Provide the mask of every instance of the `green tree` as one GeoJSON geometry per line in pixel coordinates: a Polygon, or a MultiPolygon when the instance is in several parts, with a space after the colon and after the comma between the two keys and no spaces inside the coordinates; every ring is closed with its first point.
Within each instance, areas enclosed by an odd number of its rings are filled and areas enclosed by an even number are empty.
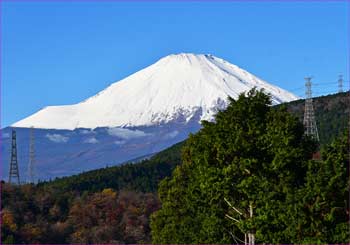
{"type": "Polygon", "coordinates": [[[347,134],[327,146],[322,151],[322,155],[323,161],[309,161],[305,187],[299,191],[300,208],[297,228],[298,232],[297,240],[306,243],[350,243],[350,237],[348,224],[349,206],[349,190],[350,186],[349,177],[349,150],[349,143],[347,134]]]}
{"type": "Polygon", "coordinates": [[[303,186],[308,162],[316,148],[316,144],[310,138],[304,137],[302,124],[284,108],[275,109],[271,107],[270,97],[263,92],[253,89],[247,95],[241,94],[236,101],[230,98],[230,103],[225,111],[218,112],[215,118],[215,122],[203,122],[203,127],[196,135],[191,135],[183,150],[183,164],[176,168],[171,178],[167,178],[161,182],[159,189],[159,196],[162,203],[162,208],[152,216],[151,225],[153,243],[243,243],[246,235],[251,235],[259,243],[288,243],[296,233],[289,233],[288,228],[295,222],[295,192],[303,186]]]}

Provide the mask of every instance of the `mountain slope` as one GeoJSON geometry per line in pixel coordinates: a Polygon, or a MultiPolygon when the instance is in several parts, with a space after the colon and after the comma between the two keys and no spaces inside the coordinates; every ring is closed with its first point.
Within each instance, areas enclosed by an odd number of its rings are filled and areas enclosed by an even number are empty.
{"type": "MultiPolygon", "coordinates": [[[[328,144],[337,137],[339,137],[349,125],[349,120],[350,110],[349,106],[350,102],[349,91],[340,93],[317,97],[313,99],[314,110],[315,112],[316,122],[319,134],[320,140],[320,145],[328,144]]],[[[289,111],[299,117],[302,122],[304,114],[305,101],[303,100],[297,100],[286,104],[289,111]]]]}
{"type": "MultiPolygon", "coordinates": [[[[149,159],[144,160],[138,163],[121,165],[108,168],[103,168],[68,177],[59,178],[54,181],[40,183],[39,186],[51,186],[63,191],[77,191],[81,193],[85,191],[99,191],[108,188],[113,188],[118,190],[123,189],[145,192],[156,192],[159,182],[164,178],[171,175],[173,169],[181,163],[181,150],[185,143],[185,140],[172,146],[156,154],[149,159]]],[[[314,102],[316,114],[316,118],[321,141],[321,146],[328,144],[337,137],[343,134],[348,124],[348,116],[350,112],[348,105],[350,97],[348,92],[314,98],[314,102]]],[[[299,100],[284,104],[291,113],[299,117],[302,122],[303,114],[304,100],[299,100]]]]}
{"type": "Polygon", "coordinates": [[[128,190],[140,192],[156,192],[160,181],[165,177],[170,176],[175,167],[181,163],[181,150],[186,141],[182,141],[156,154],[150,158],[136,163],[128,163],[116,166],[98,169],[90,171],[80,174],[62,178],[58,178],[53,181],[46,181],[38,184],[39,187],[53,187],[63,192],[73,191],[82,193],[85,191],[92,192],[101,191],[106,188],[112,188],[118,190],[126,189],[128,190]]]}
{"type": "Polygon", "coordinates": [[[14,127],[30,127],[52,129],[66,129],[108,127],[128,127],[156,125],[179,120],[189,121],[200,113],[200,120],[210,120],[218,109],[225,107],[227,96],[235,98],[241,93],[255,87],[264,89],[272,95],[273,104],[277,104],[297,99],[294,95],[282,89],[272,85],[258,78],[244,70],[222,59],[209,55],[180,54],[166,56],[154,64],[118,82],[114,83],[96,95],[78,104],[59,106],[49,106],[30,116],[12,125],[14,127]]]}

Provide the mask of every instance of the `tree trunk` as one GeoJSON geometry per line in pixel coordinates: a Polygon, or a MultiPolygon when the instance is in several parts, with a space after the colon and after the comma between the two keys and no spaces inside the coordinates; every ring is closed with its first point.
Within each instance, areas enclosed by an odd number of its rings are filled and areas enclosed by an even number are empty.
{"type": "MultiPolygon", "coordinates": [[[[250,245],[254,245],[255,243],[255,235],[253,231],[249,231],[248,236],[248,244],[250,245]]],[[[250,218],[254,217],[253,216],[253,208],[251,203],[249,206],[249,210],[250,218]]]]}

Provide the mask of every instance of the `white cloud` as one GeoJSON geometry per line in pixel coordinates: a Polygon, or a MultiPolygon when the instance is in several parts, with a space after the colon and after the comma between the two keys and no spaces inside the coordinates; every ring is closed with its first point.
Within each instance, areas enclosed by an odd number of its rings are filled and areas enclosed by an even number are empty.
{"type": "Polygon", "coordinates": [[[107,130],[108,134],[112,136],[116,136],[123,139],[132,139],[146,136],[150,135],[142,131],[138,130],[132,130],[121,128],[110,128],[108,129],[107,130]]]}
{"type": "Polygon", "coordinates": [[[121,145],[127,143],[123,140],[119,141],[114,141],[114,144],[119,145],[121,145]]]}
{"type": "Polygon", "coordinates": [[[6,139],[4,138],[9,138],[10,136],[10,134],[8,133],[3,133],[2,136],[2,138],[6,139]]]}
{"type": "Polygon", "coordinates": [[[66,143],[69,139],[68,137],[58,134],[46,134],[46,137],[51,141],[57,143],[66,143]]]}
{"type": "Polygon", "coordinates": [[[89,130],[83,129],[79,131],[81,135],[82,134],[84,135],[94,133],[94,131],[93,130],[89,130]]]}
{"type": "Polygon", "coordinates": [[[99,141],[94,137],[90,137],[92,138],[89,138],[85,140],[84,139],[84,143],[88,143],[93,144],[99,143],[99,141]]]}
{"type": "Polygon", "coordinates": [[[179,131],[175,130],[175,131],[165,134],[165,136],[163,137],[168,138],[172,138],[176,137],[179,133],[179,131]]]}

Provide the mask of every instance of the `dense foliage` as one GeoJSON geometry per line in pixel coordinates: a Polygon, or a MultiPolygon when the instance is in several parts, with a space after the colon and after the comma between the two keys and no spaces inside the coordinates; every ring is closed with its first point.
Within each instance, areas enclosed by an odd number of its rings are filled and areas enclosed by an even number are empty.
{"type": "Polygon", "coordinates": [[[349,234],[345,228],[347,191],[349,184],[346,173],[346,157],[345,148],[330,147],[325,150],[325,160],[321,162],[311,161],[316,145],[310,138],[304,136],[302,124],[283,107],[277,110],[270,107],[270,97],[261,92],[253,90],[246,96],[242,94],[236,102],[232,98],[227,110],[217,113],[215,123],[205,122],[199,133],[189,137],[183,150],[183,163],[175,169],[171,177],[161,181],[159,192],[162,208],[152,216],[152,239],[154,243],[243,243],[246,235],[254,235],[257,243],[288,243],[329,242],[334,243],[345,242],[349,234]]]}
{"type": "Polygon", "coordinates": [[[128,163],[121,166],[111,167],[96,170],[69,177],[59,178],[54,181],[44,182],[34,185],[13,186],[2,182],[1,187],[1,195],[2,199],[1,212],[3,223],[1,229],[2,243],[145,243],[151,242],[150,236],[149,219],[150,214],[159,208],[159,202],[157,197],[154,193],[160,180],[170,175],[175,166],[180,163],[180,149],[184,143],[179,143],[149,159],[136,164],[128,163]]]}
{"type": "Polygon", "coordinates": [[[2,243],[18,244],[22,243],[31,244],[40,243],[44,244],[55,243],[97,243],[150,243],[149,215],[159,208],[159,202],[156,196],[150,193],[146,194],[127,191],[123,191],[117,192],[110,188],[97,192],[89,194],[86,192],[81,195],[74,192],[64,192],[51,188],[40,188],[30,185],[15,186],[1,183],[2,195],[2,202],[1,219],[2,221],[1,232],[2,243]]]}
{"type": "Polygon", "coordinates": [[[187,140],[138,163],[128,163],[121,166],[109,167],[33,185],[12,186],[1,182],[1,238],[3,243],[151,243],[150,215],[156,211],[152,220],[152,241],[158,243],[243,243],[244,234],[254,233],[258,243],[349,243],[348,219],[349,211],[349,192],[348,137],[340,135],[346,129],[348,94],[344,93],[315,99],[315,108],[322,148],[322,161],[310,160],[316,143],[303,136],[303,128],[300,122],[303,116],[303,100],[271,108],[269,97],[254,90],[248,97],[242,95],[237,101],[232,100],[229,108],[217,115],[216,123],[204,122],[204,128],[187,140]],[[165,178],[160,185],[159,194],[162,204],[162,209],[156,194],[159,182],[165,178]],[[183,165],[180,157],[183,148],[183,165]],[[249,212],[251,207],[253,211],[252,219],[249,212]],[[242,215],[229,206],[234,206],[242,215]]]}
{"type": "Polygon", "coordinates": [[[348,136],[344,134],[333,142],[322,149],[322,161],[309,161],[305,185],[299,190],[297,195],[298,199],[298,215],[295,222],[297,227],[295,236],[293,242],[303,241],[305,243],[350,243],[349,216],[350,181],[349,176],[349,140],[348,136]]]}
{"type": "MultiPolygon", "coordinates": [[[[318,129],[320,140],[321,145],[330,144],[333,140],[341,135],[348,126],[350,110],[349,103],[350,105],[350,99],[349,92],[345,92],[341,93],[333,94],[331,95],[318,97],[313,99],[313,104],[315,112],[316,121],[318,129]]],[[[304,114],[305,100],[298,100],[283,104],[287,107],[288,111],[295,115],[302,121],[304,114]]]]}
{"type": "Polygon", "coordinates": [[[148,159],[142,161],[136,164],[134,163],[128,163],[118,166],[103,168],[72,176],[69,177],[59,178],[53,181],[39,183],[39,186],[47,186],[62,190],[63,191],[76,191],[81,192],[85,191],[92,192],[100,191],[106,188],[113,188],[117,190],[126,189],[141,192],[156,192],[158,184],[164,177],[169,176],[175,167],[181,163],[181,148],[184,144],[184,142],[180,142],[148,159]]]}

